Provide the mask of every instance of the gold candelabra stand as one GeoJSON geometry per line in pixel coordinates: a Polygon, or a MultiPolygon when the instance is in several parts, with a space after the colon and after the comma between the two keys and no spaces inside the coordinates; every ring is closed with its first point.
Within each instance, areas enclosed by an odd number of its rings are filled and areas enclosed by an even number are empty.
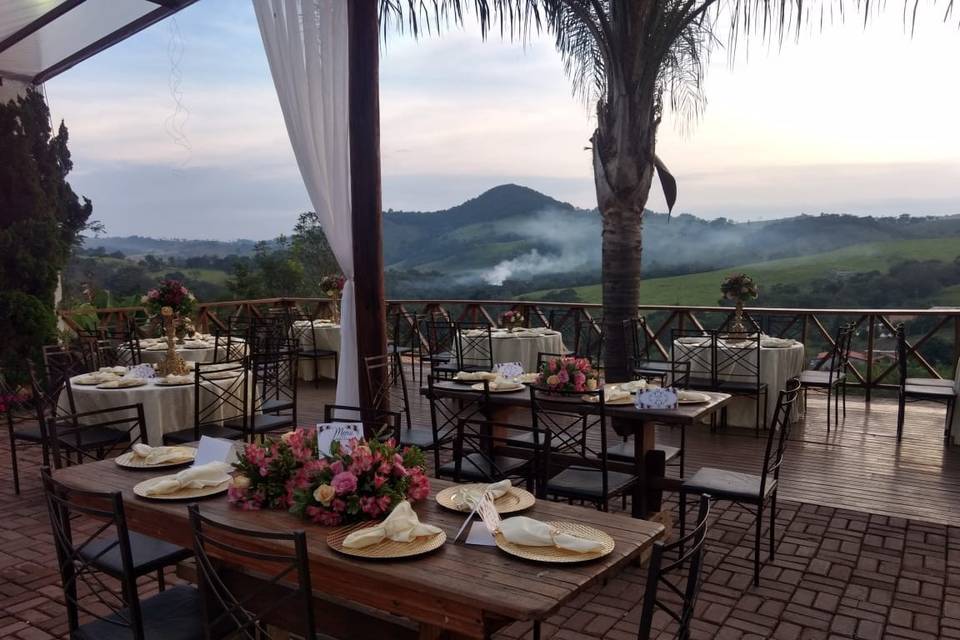
{"type": "Polygon", "coordinates": [[[171,307],[162,307],[161,314],[164,325],[167,344],[167,350],[164,358],[158,367],[158,372],[161,376],[174,375],[184,375],[188,373],[188,369],[184,360],[176,351],[176,331],[174,313],[171,307]]]}

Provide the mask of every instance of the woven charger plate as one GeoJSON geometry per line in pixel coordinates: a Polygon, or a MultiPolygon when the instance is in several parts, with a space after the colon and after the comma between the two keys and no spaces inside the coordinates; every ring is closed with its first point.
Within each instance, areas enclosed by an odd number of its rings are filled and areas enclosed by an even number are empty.
{"type": "Polygon", "coordinates": [[[118,466],[139,469],[155,469],[180,466],[191,463],[195,457],[196,449],[190,449],[195,454],[188,459],[181,461],[150,465],[146,463],[145,459],[136,455],[131,451],[120,455],[115,458],[115,462],[118,466]]]}
{"type": "Polygon", "coordinates": [[[357,530],[377,525],[380,522],[363,522],[338,529],[329,534],[326,540],[327,544],[335,551],[349,556],[371,559],[396,559],[422,555],[433,551],[443,546],[446,540],[446,535],[443,531],[433,536],[417,538],[411,542],[403,543],[395,542],[387,539],[374,545],[359,549],[351,549],[343,547],[343,540],[351,533],[357,530]]]}
{"type": "Polygon", "coordinates": [[[710,402],[710,396],[703,393],[682,390],[679,394],[677,400],[678,404],[697,404],[710,402]]]}
{"type": "MultiPolygon", "coordinates": [[[[527,490],[517,487],[512,487],[507,493],[493,502],[499,514],[515,513],[532,507],[536,501],[535,496],[527,490]]],[[[459,508],[454,499],[457,492],[465,489],[474,488],[482,489],[488,485],[481,483],[474,483],[449,487],[437,493],[435,497],[437,503],[444,508],[460,512],[470,512],[470,507],[459,508]]]]}
{"type": "Polygon", "coordinates": [[[509,554],[520,558],[537,562],[550,563],[576,563],[594,560],[606,556],[614,550],[615,542],[608,534],[602,531],[579,523],[551,521],[545,523],[556,528],[561,532],[587,539],[601,541],[604,546],[600,551],[589,553],[578,553],[554,547],[537,547],[513,544],[509,542],[498,532],[495,537],[495,542],[500,549],[509,554]]]}
{"type": "Polygon", "coordinates": [[[151,500],[181,500],[192,499],[211,496],[226,492],[230,485],[230,480],[226,481],[218,485],[195,489],[182,489],[174,493],[161,495],[146,495],[145,490],[155,482],[160,479],[169,476],[160,476],[160,477],[148,479],[135,485],[133,489],[136,496],[151,500]]]}

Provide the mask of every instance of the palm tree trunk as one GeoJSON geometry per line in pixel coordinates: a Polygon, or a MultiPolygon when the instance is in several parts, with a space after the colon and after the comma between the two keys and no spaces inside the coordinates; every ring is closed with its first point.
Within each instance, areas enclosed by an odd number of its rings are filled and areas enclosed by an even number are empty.
{"type": "Polygon", "coordinates": [[[622,321],[635,316],[639,302],[639,287],[641,276],[642,222],[643,209],[636,210],[619,207],[612,207],[601,211],[603,224],[602,239],[603,322],[604,340],[604,372],[606,381],[617,382],[628,380],[630,376],[629,363],[630,348],[625,339],[622,321]]]}

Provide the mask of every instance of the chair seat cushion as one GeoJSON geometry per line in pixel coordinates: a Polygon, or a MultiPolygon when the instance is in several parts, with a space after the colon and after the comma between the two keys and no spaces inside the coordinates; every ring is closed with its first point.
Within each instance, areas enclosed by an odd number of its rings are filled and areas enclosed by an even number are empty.
{"type": "MultiPolygon", "coordinates": [[[[149,640],[204,640],[204,619],[200,594],[195,588],[186,586],[175,586],[143,600],[140,604],[144,630],[144,639],[149,640]]],[[[128,626],[122,626],[120,615],[114,615],[109,617],[117,622],[98,620],[82,625],[70,635],[72,640],[132,640],[134,636],[128,626]]]]}
{"type": "MultiPolygon", "coordinates": [[[[626,441],[622,441],[617,444],[607,448],[607,455],[610,460],[614,460],[622,462],[632,462],[634,459],[634,442],[630,440],[626,441]]],[[[668,462],[679,456],[681,450],[677,447],[673,447],[665,445],[655,445],[654,450],[663,452],[665,457],[665,461],[668,462]]]]}
{"type": "MultiPolygon", "coordinates": [[[[192,556],[191,550],[148,536],[130,531],[129,536],[134,567],[134,573],[138,576],[144,575],[192,556]]],[[[116,577],[120,576],[123,570],[119,547],[114,538],[92,540],[79,554],[85,559],[104,571],[116,577]]]]}
{"type": "Polygon", "coordinates": [[[731,393],[762,393],[767,387],[766,383],[761,382],[742,380],[744,381],[719,381],[717,387],[721,391],[731,393]]]}
{"type": "Polygon", "coordinates": [[[913,386],[913,385],[927,387],[942,387],[953,388],[955,384],[955,380],[935,378],[911,378],[907,377],[905,381],[906,385],[913,386]]]}
{"type": "Polygon", "coordinates": [[[82,427],[77,431],[62,434],[59,438],[59,441],[69,448],[77,448],[77,433],[80,437],[79,440],[81,449],[96,449],[104,447],[108,447],[120,443],[129,442],[131,436],[128,432],[117,429],[113,429],[106,427],[82,427]]]}
{"type": "Polygon", "coordinates": [[[491,370],[492,366],[488,364],[463,364],[461,370],[467,372],[486,372],[491,370]]]}
{"type": "Polygon", "coordinates": [[[831,385],[835,385],[842,381],[846,378],[845,374],[836,372],[832,373],[832,382],[831,379],[831,372],[827,371],[805,370],[800,374],[800,381],[802,386],[819,387],[827,387],[831,385]]]}
{"type": "MultiPolygon", "coordinates": [[[[580,497],[588,499],[603,499],[602,473],[599,469],[577,466],[571,466],[549,479],[545,487],[547,493],[571,497],[580,497]]],[[[608,495],[621,494],[638,481],[637,477],[631,474],[612,471],[608,471],[607,475],[608,483],[608,495]]]]}
{"type": "MultiPolygon", "coordinates": [[[[294,426],[293,415],[258,414],[253,416],[250,428],[254,433],[264,433],[294,426]]],[[[235,421],[227,421],[224,426],[230,429],[240,431],[243,427],[242,423],[238,417],[235,421]]]]}
{"type": "MultiPolygon", "coordinates": [[[[462,458],[460,475],[460,479],[476,481],[497,481],[516,473],[529,464],[529,460],[500,456],[495,456],[492,460],[487,456],[477,453],[472,453],[462,458]]],[[[439,475],[450,477],[456,477],[455,461],[452,461],[442,465],[439,470],[439,475]]]]}
{"type": "MultiPolygon", "coordinates": [[[[703,467],[696,472],[694,476],[684,481],[682,487],[682,491],[701,494],[705,493],[717,498],[723,498],[757,502],[760,496],[761,476],[707,467],[703,467]]],[[[769,479],[764,489],[764,499],[776,488],[776,480],[769,479]]]]}
{"type": "Polygon", "coordinates": [[[403,446],[415,446],[423,450],[432,449],[435,444],[433,431],[426,429],[407,429],[401,429],[400,438],[400,444],[403,446]]]}
{"type": "Polygon", "coordinates": [[[904,386],[904,393],[907,397],[936,399],[947,400],[957,397],[952,387],[929,386],[911,385],[904,386]]]}
{"type": "Polygon", "coordinates": [[[320,349],[308,349],[304,350],[300,350],[297,355],[308,358],[330,358],[336,356],[338,352],[334,350],[320,349]]]}
{"type": "Polygon", "coordinates": [[[661,361],[639,361],[634,364],[634,370],[639,371],[654,372],[658,374],[667,374],[673,372],[673,365],[671,362],[661,361]]]}
{"type": "Polygon", "coordinates": [[[261,411],[264,413],[272,413],[280,411],[293,409],[295,405],[291,400],[281,398],[279,399],[269,399],[264,401],[261,406],[261,411]]]}
{"type": "Polygon", "coordinates": [[[41,443],[43,440],[40,427],[36,425],[32,426],[27,426],[21,425],[15,427],[13,432],[15,439],[33,443],[41,443]]]}
{"type": "MultiPolygon", "coordinates": [[[[218,425],[202,427],[200,431],[201,435],[205,435],[210,437],[228,439],[239,439],[243,436],[242,432],[236,429],[218,425]]],[[[196,441],[194,430],[191,428],[189,429],[166,433],[163,437],[164,443],[172,443],[179,444],[188,443],[196,441]]]]}

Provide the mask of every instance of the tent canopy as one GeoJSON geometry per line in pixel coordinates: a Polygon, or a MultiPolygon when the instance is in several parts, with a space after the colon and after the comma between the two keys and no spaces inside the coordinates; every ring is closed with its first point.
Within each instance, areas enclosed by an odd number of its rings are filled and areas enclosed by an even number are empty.
{"type": "Polygon", "coordinates": [[[188,6],[197,0],[1,0],[0,5],[0,78],[27,84],[39,84],[188,6]]]}

